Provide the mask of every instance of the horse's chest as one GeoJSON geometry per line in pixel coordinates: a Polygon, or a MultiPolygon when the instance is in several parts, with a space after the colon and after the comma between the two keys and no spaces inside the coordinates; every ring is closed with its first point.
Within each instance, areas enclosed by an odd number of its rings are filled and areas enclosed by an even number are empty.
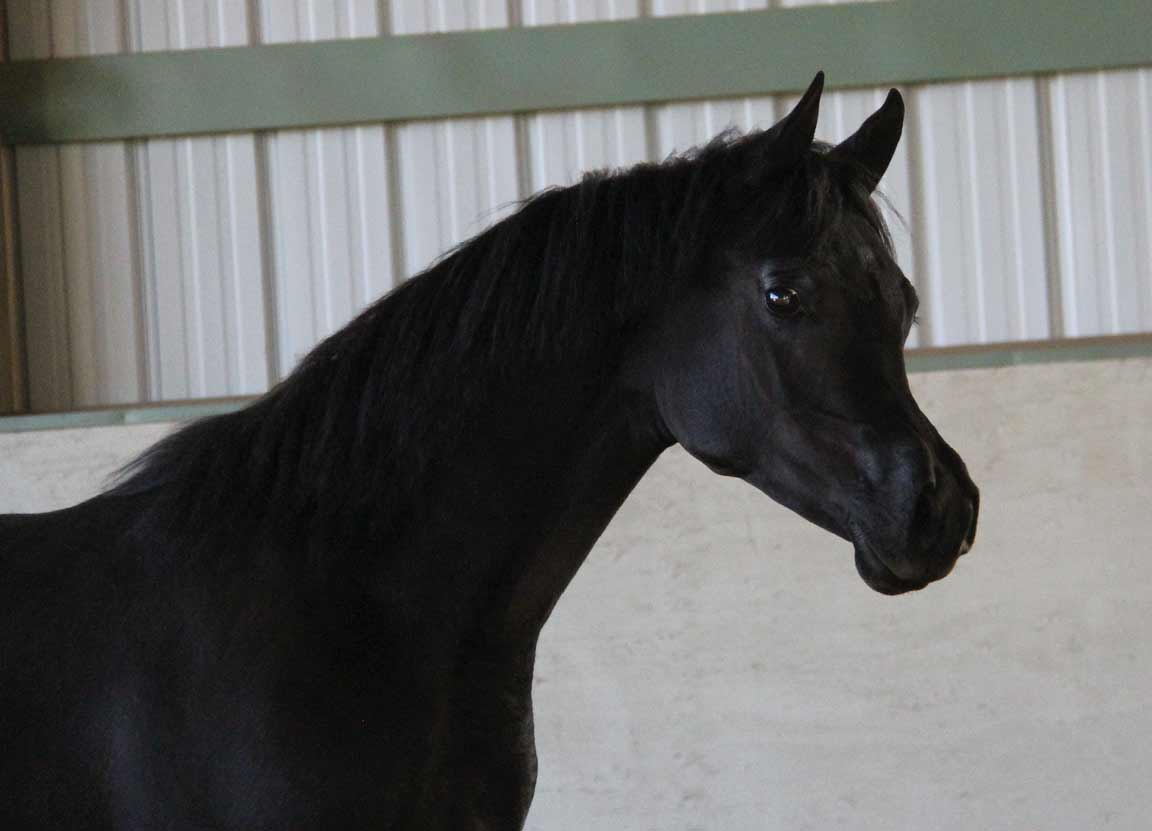
{"type": "Polygon", "coordinates": [[[533,732],[530,661],[470,660],[445,671],[416,672],[413,677],[393,686],[379,698],[365,696],[358,704],[374,700],[376,704],[353,721],[334,713],[332,717],[359,736],[351,742],[340,742],[346,750],[339,755],[355,788],[361,790],[365,803],[380,799],[390,817],[389,828],[426,830],[521,829],[535,788],[537,766],[533,732]]]}
{"type": "Polygon", "coordinates": [[[485,666],[458,675],[445,701],[444,718],[436,720],[442,743],[440,775],[434,777],[435,785],[428,794],[436,804],[449,808],[444,827],[475,829],[520,829],[527,814],[535,787],[537,769],[530,690],[531,680],[516,668],[485,666]]]}

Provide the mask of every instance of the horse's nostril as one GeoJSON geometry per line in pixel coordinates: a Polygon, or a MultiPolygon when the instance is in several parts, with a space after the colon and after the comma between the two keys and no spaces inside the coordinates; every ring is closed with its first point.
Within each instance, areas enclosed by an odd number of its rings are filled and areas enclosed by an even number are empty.
{"type": "Polygon", "coordinates": [[[978,508],[978,503],[973,501],[969,503],[970,505],[969,509],[970,513],[967,531],[965,535],[964,544],[963,548],[965,553],[970,549],[974,542],[977,524],[978,508]]]}

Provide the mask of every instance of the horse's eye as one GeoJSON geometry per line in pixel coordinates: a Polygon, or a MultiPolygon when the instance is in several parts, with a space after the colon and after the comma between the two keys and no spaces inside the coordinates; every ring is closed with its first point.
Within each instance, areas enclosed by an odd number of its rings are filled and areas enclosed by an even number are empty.
{"type": "Polygon", "coordinates": [[[786,287],[769,289],[766,293],[766,301],[769,311],[780,317],[791,317],[797,314],[801,308],[800,299],[796,290],[786,287]]]}

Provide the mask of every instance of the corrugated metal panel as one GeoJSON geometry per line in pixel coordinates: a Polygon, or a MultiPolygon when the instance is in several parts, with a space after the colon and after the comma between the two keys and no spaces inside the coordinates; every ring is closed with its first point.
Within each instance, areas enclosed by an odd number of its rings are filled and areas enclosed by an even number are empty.
{"type": "MultiPolygon", "coordinates": [[[[16,155],[32,400],[35,409],[259,391],[290,368],[315,342],[402,279],[509,211],[521,197],[594,168],[625,166],[700,144],[730,125],[745,129],[770,125],[795,99],[764,97],[414,124],[51,148],[20,147],[16,155]]],[[[923,323],[912,344],[937,345],[1132,331],[1152,328],[1152,69],[1065,77],[1039,83],[1030,79],[910,88],[906,138],[884,182],[885,193],[909,225],[892,220],[900,262],[924,296],[923,323]]],[[[804,0],[474,0],[247,0],[53,0],[46,14],[40,1],[9,2],[11,50],[15,58],[133,49],[147,50],[471,29],[804,5],[804,0]]],[[[828,93],[818,135],[832,142],[847,136],[881,102],[886,89],[828,93]]]]}
{"type": "Polygon", "coordinates": [[[910,144],[917,157],[918,203],[913,219],[919,247],[919,278],[925,289],[924,319],[929,343],[939,345],[1046,338],[1050,331],[1036,82],[1021,80],[939,85],[917,89],[911,102],[910,144]]]}
{"type": "MultiPolygon", "coordinates": [[[[133,242],[131,164],[123,142],[52,148],[17,148],[16,157],[27,317],[26,324],[30,377],[30,403],[33,409],[54,409],[140,400],[143,391],[138,306],[139,282],[133,242]]],[[[12,58],[55,57],[121,51],[124,18],[118,0],[55,0],[46,11],[40,2],[21,0],[8,4],[12,58]]]]}
{"type": "MultiPolygon", "coordinates": [[[[136,142],[132,148],[136,163],[140,259],[143,272],[145,324],[147,328],[149,399],[177,399],[261,392],[268,384],[261,241],[254,137],[236,136],[136,142]]],[[[132,48],[136,51],[242,45],[250,42],[247,14],[243,4],[197,0],[131,0],[129,23],[132,48]]]]}
{"type": "MultiPolygon", "coordinates": [[[[529,115],[524,120],[528,149],[528,192],[534,192],[549,186],[567,184],[577,180],[583,172],[596,169],[626,167],[645,160],[649,154],[644,107],[611,108],[529,115]]],[[[640,0],[591,0],[577,4],[568,0],[522,0],[521,13],[523,25],[532,26],[635,18],[640,15],[640,0]]]]}
{"type": "MultiPolygon", "coordinates": [[[[341,327],[358,310],[393,286],[399,277],[395,269],[391,226],[394,221],[387,168],[391,142],[384,127],[366,127],[279,131],[266,135],[268,193],[273,251],[278,372],[285,375],[318,340],[341,327]]],[[[372,36],[382,33],[376,0],[342,0],[320,4],[311,0],[263,0],[260,7],[260,39],[266,43],[372,36]]]]}
{"type": "MultiPolygon", "coordinates": [[[[517,125],[513,117],[490,117],[401,125],[395,131],[399,159],[400,207],[403,219],[403,260],[408,274],[418,273],[443,252],[470,237],[511,210],[525,193],[521,183],[517,125]]],[[[446,0],[395,0],[391,5],[393,33],[410,34],[508,26],[508,6],[497,0],[477,0],[466,5],[446,0]]]]}
{"type": "Polygon", "coordinates": [[[1064,76],[1047,81],[1051,108],[1054,209],[1058,239],[1059,287],[1065,334],[1079,336],[1152,330],[1152,69],[1064,76]]]}

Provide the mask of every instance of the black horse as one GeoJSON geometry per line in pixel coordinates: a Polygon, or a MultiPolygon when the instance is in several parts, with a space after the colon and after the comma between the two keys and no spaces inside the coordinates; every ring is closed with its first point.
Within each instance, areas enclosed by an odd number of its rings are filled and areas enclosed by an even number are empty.
{"type": "Polygon", "coordinates": [[[0,829],[518,829],[525,821],[536,777],[531,692],[536,639],[558,598],[621,503],[663,450],[678,442],[717,473],[741,477],[796,512],[854,544],[856,566],[868,585],[887,595],[917,589],[947,574],[974,537],[979,496],[962,463],[917,407],[908,386],[901,352],[918,300],[898,267],[872,193],[899,142],[904,106],[895,90],[854,136],[835,147],[813,142],[823,77],[819,76],[791,114],[765,133],[723,136],[687,155],[546,191],[384,298],[314,350],[288,379],[243,411],[193,423],[155,446],[102,496],[54,514],[0,516],[0,829]]]}

